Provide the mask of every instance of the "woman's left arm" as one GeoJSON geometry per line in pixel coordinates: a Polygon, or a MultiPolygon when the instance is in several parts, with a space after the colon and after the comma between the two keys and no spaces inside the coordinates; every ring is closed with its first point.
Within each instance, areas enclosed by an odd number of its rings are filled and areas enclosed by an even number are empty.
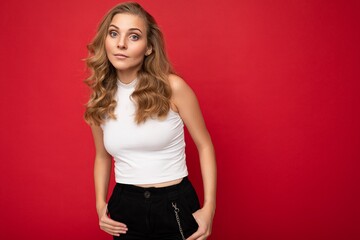
{"type": "Polygon", "coordinates": [[[184,80],[175,75],[170,75],[169,80],[172,91],[172,97],[171,101],[176,111],[178,111],[186,126],[199,152],[200,163],[204,189],[204,202],[203,207],[194,213],[194,217],[198,223],[199,227],[198,231],[188,238],[188,240],[202,240],[207,238],[211,233],[213,217],[214,217],[216,205],[216,194],[217,172],[214,148],[208,131],[205,124],[196,96],[190,87],[186,84],[184,80]]]}

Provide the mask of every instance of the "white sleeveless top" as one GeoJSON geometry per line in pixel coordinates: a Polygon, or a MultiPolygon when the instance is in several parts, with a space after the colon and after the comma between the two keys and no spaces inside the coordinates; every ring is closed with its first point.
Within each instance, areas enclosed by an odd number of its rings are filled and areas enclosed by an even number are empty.
{"type": "Polygon", "coordinates": [[[160,183],[177,179],[187,176],[188,174],[186,163],[184,133],[184,124],[179,114],[170,109],[166,118],[162,119],[148,119],[143,123],[137,125],[134,120],[136,109],[136,104],[131,100],[131,95],[135,88],[138,79],[134,79],[131,83],[127,84],[117,81],[118,90],[115,96],[117,103],[115,110],[116,120],[108,118],[101,126],[103,133],[104,145],[108,153],[114,157],[115,164],[115,179],[117,183],[134,184],[151,184],[160,183]]]}

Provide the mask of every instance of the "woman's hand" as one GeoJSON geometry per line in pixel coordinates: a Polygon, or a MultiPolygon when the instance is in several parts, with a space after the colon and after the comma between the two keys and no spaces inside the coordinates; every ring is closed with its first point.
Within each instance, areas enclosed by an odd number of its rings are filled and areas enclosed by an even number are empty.
{"type": "Polygon", "coordinates": [[[125,224],[115,221],[108,217],[107,206],[107,204],[103,206],[105,207],[100,208],[98,212],[99,218],[99,225],[102,230],[112,235],[116,236],[120,236],[120,234],[126,234],[127,229],[128,230],[125,224]]]}
{"type": "Polygon", "coordinates": [[[214,208],[204,206],[204,207],[200,209],[194,213],[193,214],[194,217],[199,226],[198,230],[188,238],[186,239],[189,240],[206,240],[207,237],[210,236],[212,228],[212,223],[214,215],[214,208]]]}

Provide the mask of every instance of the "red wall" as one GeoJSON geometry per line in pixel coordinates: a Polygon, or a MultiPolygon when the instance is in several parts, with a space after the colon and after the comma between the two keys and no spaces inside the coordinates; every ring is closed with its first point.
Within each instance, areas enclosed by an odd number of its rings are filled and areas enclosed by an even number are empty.
{"type": "MultiPolygon", "coordinates": [[[[219,240],[226,239],[360,239],[359,178],[360,141],[359,112],[359,23],[360,1],[288,1],[284,0],[210,1],[153,0],[140,2],[156,17],[165,34],[169,54],[177,70],[196,91],[216,148],[218,164],[218,206],[211,239],[219,240]]],[[[94,151],[90,129],[83,120],[82,116],[89,92],[82,80],[86,77],[83,59],[87,54],[85,47],[95,33],[96,26],[105,12],[119,1],[54,1],[37,0],[33,1],[4,1],[0,2],[1,124],[0,142],[1,148],[0,239],[112,239],[99,229],[96,215],[92,172],[94,151]]],[[[191,178],[202,196],[201,181],[197,156],[193,143],[188,139],[188,162],[191,178]]]]}

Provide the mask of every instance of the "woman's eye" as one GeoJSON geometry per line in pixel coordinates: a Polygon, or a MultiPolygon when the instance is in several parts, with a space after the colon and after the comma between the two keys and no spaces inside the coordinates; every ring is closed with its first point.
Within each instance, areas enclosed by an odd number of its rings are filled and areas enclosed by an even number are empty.
{"type": "Polygon", "coordinates": [[[135,41],[139,39],[139,36],[135,34],[131,34],[133,35],[130,35],[130,39],[132,40],[136,40],[135,41]]]}
{"type": "Polygon", "coordinates": [[[117,36],[117,32],[113,31],[110,31],[109,34],[111,37],[116,37],[117,36]]]}

